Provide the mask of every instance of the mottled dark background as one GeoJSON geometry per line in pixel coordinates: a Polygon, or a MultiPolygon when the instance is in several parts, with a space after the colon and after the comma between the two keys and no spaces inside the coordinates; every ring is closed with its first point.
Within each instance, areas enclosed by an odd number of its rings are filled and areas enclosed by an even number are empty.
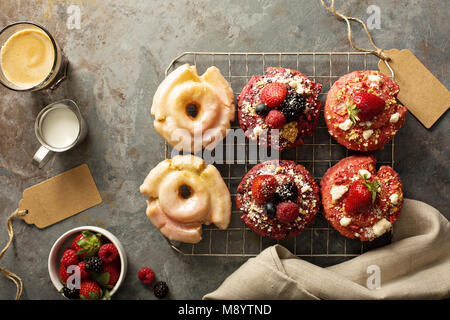
{"type": "MultiPolygon", "coordinates": [[[[20,275],[25,282],[24,299],[61,299],[48,278],[47,259],[51,245],[65,231],[76,226],[91,224],[104,227],[116,235],[125,246],[129,260],[128,273],[125,283],[115,297],[121,299],[154,299],[153,293],[138,282],[136,271],[145,264],[151,266],[161,279],[169,283],[172,298],[197,299],[215,288],[247,258],[183,257],[173,252],[145,217],[145,202],[138,189],[148,171],[164,157],[164,142],[153,129],[150,106],[156,87],[164,77],[164,70],[175,56],[184,51],[349,51],[345,24],[337,20],[322,8],[319,1],[255,1],[91,1],[83,0],[63,1],[49,0],[23,1],[1,0],[0,5],[0,27],[19,20],[34,21],[47,27],[59,42],[70,61],[70,77],[55,92],[17,93],[0,87],[0,244],[6,243],[7,235],[4,224],[8,215],[16,208],[23,189],[84,162],[88,164],[104,200],[103,204],[44,230],[39,230],[20,221],[14,223],[16,237],[9,251],[0,263],[20,275]],[[34,135],[34,120],[41,107],[61,98],[71,98],[76,100],[88,122],[90,131],[87,140],[74,150],[58,156],[42,171],[31,165],[32,157],[39,145],[34,135]],[[67,7],[72,4],[79,5],[82,13],[80,30],[67,30],[67,7]]],[[[337,7],[346,14],[368,19],[367,7],[373,3],[381,8],[381,29],[371,31],[375,41],[381,48],[409,48],[448,88],[448,57],[449,5],[446,1],[337,1],[337,7]]],[[[412,115],[408,115],[405,125],[396,137],[396,169],[400,174],[405,187],[405,196],[424,201],[435,207],[448,217],[449,175],[449,119],[447,114],[428,131],[412,115]]],[[[0,276],[0,299],[14,298],[15,286],[0,276]]],[[[354,26],[354,38],[360,47],[369,47],[368,42],[360,27],[354,26]]]]}

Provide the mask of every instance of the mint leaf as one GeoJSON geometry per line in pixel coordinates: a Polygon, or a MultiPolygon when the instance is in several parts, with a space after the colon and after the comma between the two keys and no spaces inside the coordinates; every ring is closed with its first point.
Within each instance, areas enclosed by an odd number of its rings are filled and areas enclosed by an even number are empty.
{"type": "Polygon", "coordinates": [[[107,300],[111,300],[111,298],[109,290],[105,290],[104,294],[104,298],[107,300]]]}
{"type": "Polygon", "coordinates": [[[91,274],[91,278],[95,281],[101,286],[106,288],[110,280],[110,276],[109,272],[104,272],[106,273],[93,273],[91,274]]]}

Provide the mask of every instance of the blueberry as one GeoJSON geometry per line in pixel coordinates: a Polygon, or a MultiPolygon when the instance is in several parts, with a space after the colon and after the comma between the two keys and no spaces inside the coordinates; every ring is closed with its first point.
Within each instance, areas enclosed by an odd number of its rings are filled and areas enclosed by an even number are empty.
{"type": "Polygon", "coordinates": [[[255,107],[255,111],[257,115],[262,116],[263,116],[267,115],[270,110],[271,109],[266,106],[268,105],[263,104],[259,104],[255,107]]]}
{"type": "Polygon", "coordinates": [[[270,216],[275,216],[276,214],[276,208],[275,204],[271,202],[268,202],[264,204],[264,209],[267,215],[270,216]]]}

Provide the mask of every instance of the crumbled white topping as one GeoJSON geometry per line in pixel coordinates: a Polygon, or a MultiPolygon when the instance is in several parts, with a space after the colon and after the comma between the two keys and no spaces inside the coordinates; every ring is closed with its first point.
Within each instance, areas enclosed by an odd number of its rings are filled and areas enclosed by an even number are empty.
{"type": "Polygon", "coordinates": [[[392,114],[390,118],[390,122],[392,123],[396,123],[398,122],[400,118],[400,114],[398,112],[393,114],[392,114]]]}
{"type": "Polygon", "coordinates": [[[253,128],[253,133],[257,136],[258,136],[264,131],[262,127],[258,125],[253,128]]]}
{"type": "Polygon", "coordinates": [[[331,197],[332,195],[332,200],[334,201],[339,199],[348,191],[348,187],[344,185],[339,185],[341,186],[333,186],[330,191],[331,197]]]}
{"type": "Polygon", "coordinates": [[[397,205],[398,203],[399,197],[397,193],[393,193],[395,194],[392,194],[389,198],[391,202],[393,205],[397,205]]]}
{"type": "Polygon", "coordinates": [[[303,186],[301,189],[301,193],[304,193],[308,191],[312,191],[312,190],[311,186],[307,185],[303,186]]]}
{"type": "Polygon", "coordinates": [[[374,123],[370,121],[365,121],[367,122],[360,122],[361,127],[362,126],[366,126],[369,127],[374,123]]]}
{"type": "Polygon", "coordinates": [[[392,226],[390,222],[384,218],[383,218],[373,225],[373,231],[376,236],[380,236],[389,230],[390,230],[391,226],[392,226]]]}
{"type": "Polygon", "coordinates": [[[378,75],[369,75],[368,77],[368,81],[374,82],[377,83],[381,82],[381,77],[378,75]]]}
{"type": "Polygon", "coordinates": [[[350,129],[352,127],[353,123],[350,119],[346,119],[345,121],[339,124],[339,128],[342,130],[346,131],[350,129]]]}
{"type": "Polygon", "coordinates": [[[341,227],[342,226],[346,227],[347,226],[351,223],[352,219],[348,217],[343,217],[340,220],[341,227]]]}
{"type": "Polygon", "coordinates": [[[371,173],[368,170],[362,169],[358,171],[359,176],[362,176],[360,177],[368,179],[371,177],[371,173]]]}
{"type": "Polygon", "coordinates": [[[369,139],[372,135],[373,134],[373,130],[370,129],[368,130],[363,131],[363,137],[365,140],[369,139]]]}

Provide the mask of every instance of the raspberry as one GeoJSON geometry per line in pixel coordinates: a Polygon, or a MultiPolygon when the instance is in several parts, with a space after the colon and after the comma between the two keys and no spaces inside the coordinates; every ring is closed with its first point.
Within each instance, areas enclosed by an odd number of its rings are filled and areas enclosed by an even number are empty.
{"type": "Polygon", "coordinates": [[[83,261],[78,263],[78,267],[80,268],[80,276],[81,280],[85,280],[89,278],[91,274],[91,272],[87,270],[86,269],[86,263],[83,261]]]}
{"type": "Polygon", "coordinates": [[[60,266],[59,273],[61,282],[65,284],[66,283],[68,278],[69,278],[71,274],[67,273],[67,267],[62,264],[60,266]]]}
{"type": "Polygon", "coordinates": [[[252,196],[258,203],[262,204],[271,200],[273,197],[278,185],[276,178],[272,175],[260,175],[255,178],[252,185],[252,196]]]}
{"type": "Polygon", "coordinates": [[[278,204],[277,209],[276,216],[279,221],[283,223],[288,223],[293,221],[298,217],[299,213],[299,206],[296,204],[292,202],[283,202],[278,204]]]}
{"type": "Polygon", "coordinates": [[[272,129],[281,129],[286,123],[286,118],[282,112],[277,110],[271,110],[268,114],[265,119],[266,124],[272,129]]]}
{"type": "Polygon", "coordinates": [[[150,284],[153,282],[155,275],[152,269],[151,269],[147,267],[142,267],[138,272],[138,277],[142,283],[146,284],[150,284]]]}
{"type": "Polygon", "coordinates": [[[117,282],[119,278],[120,274],[120,268],[114,263],[110,263],[112,264],[106,264],[104,267],[103,272],[106,273],[106,272],[109,273],[109,280],[107,284],[106,285],[110,286],[114,286],[117,282]]]}
{"type": "Polygon", "coordinates": [[[71,249],[66,249],[64,252],[62,257],[60,261],[62,265],[67,266],[65,267],[72,265],[77,265],[78,263],[78,255],[77,255],[75,250],[71,249]]]}
{"type": "Polygon", "coordinates": [[[287,90],[286,86],[281,83],[276,82],[268,84],[262,91],[261,94],[261,98],[264,104],[265,104],[270,108],[274,108],[281,104],[284,100],[286,96],[287,92],[287,90]]]}
{"type": "Polygon", "coordinates": [[[156,283],[154,287],[154,293],[156,297],[161,299],[168,295],[169,289],[166,283],[162,281],[160,281],[156,283]]]}
{"type": "Polygon", "coordinates": [[[110,243],[108,243],[101,246],[98,252],[98,256],[102,259],[104,263],[111,263],[117,259],[119,255],[119,253],[117,249],[114,244],[110,243]]]}

